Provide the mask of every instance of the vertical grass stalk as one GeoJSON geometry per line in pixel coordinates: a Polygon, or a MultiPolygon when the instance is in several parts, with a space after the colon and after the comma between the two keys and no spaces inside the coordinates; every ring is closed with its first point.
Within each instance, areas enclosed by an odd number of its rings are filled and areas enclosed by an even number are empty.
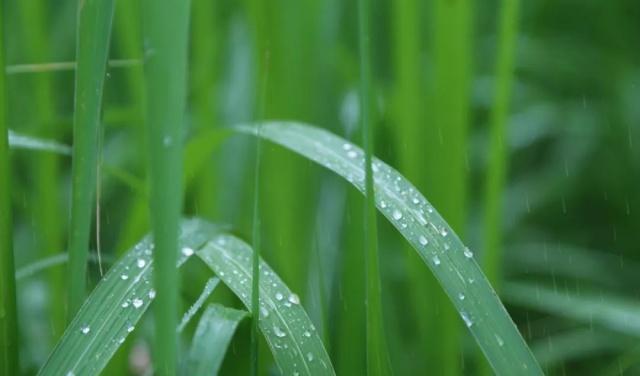
{"type": "Polygon", "coordinates": [[[12,239],[13,235],[11,200],[11,178],[8,141],[6,81],[5,66],[5,55],[4,30],[6,23],[3,18],[5,13],[5,0],[0,0],[0,375],[19,375],[19,354],[17,313],[16,300],[14,259],[12,239]]]}
{"type": "MultiPolygon", "coordinates": [[[[60,203],[60,157],[52,154],[38,156],[29,163],[33,181],[30,197],[29,211],[34,223],[36,246],[43,258],[55,255],[65,248],[64,239],[65,224],[60,219],[60,214],[63,210],[60,203]]],[[[50,3],[37,0],[24,0],[16,3],[19,8],[22,42],[23,59],[33,63],[43,63],[51,60],[47,13],[50,3]]],[[[33,106],[25,121],[34,125],[30,132],[44,138],[55,139],[60,132],[55,126],[57,97],[52,76],[46,73],[31,76],[29,95],[33,106]]],[[[65,317],[66,304],[59,304],[67,299],[65,278],[63,269],[52,268],[48,274],[49,310],[51,317],[52,336],[55,341],[63,332],[66,324],[65,317]]]]}
{"type": "Polygon", "coordinates": [[[371,55],[370,48],[370,0],[358,0],[358,7],[360,83],[359,87],[362,135],[364,148],[365,174],[365,199],[364,222],[366,273],[366,324],[367,374],[372,375],[385,375],[391,373],[383,325],[383,320],[377,234],[376,212],[373,179],[372,160],[374,137],[374,123],[372,117],[371,55]]]}
{"type": "Polygon", "coordinates": [[[148,58],[145,68],[146,82],[147,116],[146,120],[149,137],[150,209],[153,238],[155,243],[154,256],[155,263],[154,276],[154,283],[157,293],[154,311],[156,333],[154,353],[154,365],[160,375],[171,375],[176,373],[177,336],[175,329],[177,325],[179,280],[176,265],[178,241],[178,227],[182,204],[182,142],[186,93],[189,1],[151,0],[143,0],[144,18],[143,22],[148,58]]]}
{"type": "Polygon", "coordinates": [[[500,269],[502,258],[502,197],[508,164],[507,163],[507,149],[506,140],[508,136],[506,126],[514,72],[514,62],[519,0],[503,0],[500,16],[498,52],[497,57],[495,93],[491,117],[490,142],[488,149],[490,153],[485,190],[485,215],[484,220],[485,230],[483,267],[487,277],[497,291],[501,281],[500,269]]]}
{"type": "MultiPolygon", "coordinates": [[[[251,341],[252,374],[257,375],[259,370],[258,366],[259,350],[258,344],[259,328],[259,317],[260,313],[259,304],[259,284],[260,277],[259,264],[261,248],[260,194],[260,178],[262,146],[260,136],[256,141],[255,155],[254,186],[254,197],[253,218],[252,222],[253,230],[253,247],[254,249],[252,263],[252,301],[251,310],[252,314],[251,341]]],[[[261,69],[262,77],[260,84],[258,101],[258,109],[256,118],[257,135],[261,134],[261,122],[264,118],[266,102],[269,67],[269,53],[267,49],[264,55],[264,68],[261,69]]]]}
{"type": "Polygon", "coordinates": [[[86,275],[93,203],[96,193],[97,171],[102,100],[114,8],[114,0],[87,0],[79,2],[76,47],[76,57],[77,65],[75,83],[75,96],[73,146],[71,221],[69,232],[69,281],[68,319],[72,318],[84,300],[86,292],[86,275]]]}
{"type": "MultiPolygon", "coordinates": [[[[393,1],[394,65],[395,84],[394,88],[392,113],[397,132],[399,165],[404,175],[421,191],[426,191],[429,186],[423,166],[427,160],[430,140],[427,135],[425,128],[433,125],[426,120],[423,103],[426,93],[424,87],[424,70],[421,65],[421,56],[420,1],[416,0],[393,1]]],[[[428,320],[433,309],[431,300],[424,297],[430,288],[437,288],[433,283],[433,278],[428,269],[425,268],[419,256],[408,246],[406,257],[410,282],[409,287],[412,297],[410,312],[415,312],[411,318],[417,324],[415,329],[421,345],[417,349],[423,354],[430,354],[434,343],[431,329],[435,323],[428,320]]],[[[420,370],[433,365],[427,356],[417,358],[411,369],[420,370]]]]}
{"type": "MultiPolygon", "coordinates": [[[[427,187],[425,194],[458,234],[463,236],[466,219],[467,184],[468,169],[467,158],[467,137],[470,108],[471,49],[472,21],[471,0],[434,0],[434,14],[432,47],[434,60],[433,81],[431,96],[433,123],[428,129],[429,151],[424,165],[427,187]]],[[[428,358],[435,365],[434,373],[445,375],[455,375],[460,373],[461,361],[460,320],[446,296],[431,277],[427,293],[432,307],[432,313],[429,318],[430,323],[431,337],[442,339],[436,344],[432,344],[428,358]]]]}

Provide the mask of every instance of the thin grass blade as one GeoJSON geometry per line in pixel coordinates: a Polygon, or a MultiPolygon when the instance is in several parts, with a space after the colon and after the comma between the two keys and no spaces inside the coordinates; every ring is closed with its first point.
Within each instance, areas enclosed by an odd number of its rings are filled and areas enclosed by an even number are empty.
{"type": "Polygon", "coordinates": [[[154,308],[156,329],[154,356],[156,369],[160,375],[174,375],[177,369],[177,335],[175,329],[178,323],[177,310],[178,302],[179,281],[175,263],[179,222],[182,210],[183,197],[182,172],[183,161],[182,148],[187,79],[188,24],[190,5],[189,1],[171,1],[143,0],[142,4],[143,16],[143,32],[149,56],[145,68],[146,98],[146,119],[149,143],[148,165],[151,187],[149,204],[152,232],[156,246],[154,252],[158,273],[154,282],[158,295],[157,303],[154,308]]]}
{"type": "Polygon", "coordinates": [[[541,311],[587,323],[600,325],[606,328],[628,335],[640,337],[640,305],[635,299],[625,298],[609,293],[596,293],[583,290],[576,294],[565,291],[559,291],[549,286],[527,283],[511,282],[505,286],[504,296],[506,300],[513,304],[541,311]]]}
{"type": "MultiPolygon", "coordinates": [[[[265,262],[261,260],[259,268],[260,274],[260,313],[252,313],[259,316],[259,326],[271,350],[281,373],[287,375],[335,375],[333,368],[318,332],[307,315],[297,295],[290,291],[280,278],[265,262]]],[[[216,238],[206,244],[197,254],[240,299],[247,309],[251,309],[252,264],[252,248],[245,243],[231,235],[219,234],[216,238]]]]}
{"type": "Polygon", "coordinates": [[[8,133],[8,137],[9,147],[12,149],[23,149],[47,152],[63,155],[67,155],[70,156],[72,150],[70,146],[53,141],[28,136],[9,130],[8,133]]]}
{"type": "Polygon", "coordinates": [[[19,373],[19,351],[16,294],[15,267],[13,245],[13,227],[11,197],[11,182],[10,157],[9,150],[10,146],[7,122],[7,104],[6,77],[4,72],[5,60],[4,26],[5,2],[0,0],[0,374],[11,375],[19,373]]]}
{"type": "Polygon", "coordinates": [[[102,101],[111,33],[111,28],[114,10],[114,0],[86,0],[79,3],[76,48],[77,72],[76,70],[73,147],[73,154],[77,157],[72,159],[72,193],[69,238],[68,308],[67,317],[71,319],[84,300],[86,292],[86,269],[89,250],[89,241],[92,221],[91,217],[97,185],[97,178],[102,101]]]}
{"type": "MultiPolygon", "coordinates": [[[[413,186],[395,170],[378,159],[374,159],[373,166],[377,207],[412,245],[437,278],[495,372],[500,375],[519,374],[541,374],[540,368],[507,312],[475,260],[471,251],[466,247],[433,207],[413,186]]],[[[273,122],[264,123],[261,129],[261,136],[283,146],[324,166],[345,178],[362,192],[364,188],[364,162],[362,150],[325,130],[293,122],[273,122]]],[[[254,126],[238,126],[239,131],[255,135],[254,126]]]]}
{"type": "Polygon", "coordinates": [[[247,316],[247,312],[226,307],[216,304],[212,304],[207,307],[200,320],[194,336],[189,355],[188,374],[196,376],[214,375],[218,374],[221,365],[228,347],[239,323],[247,316]]]}
{"type": "Polygon", "coordinates": [[[194,303],[187,311],[183,316],[181,321],[177,328],[177,332],[182,332],[196,314],[204,304],[208,298],[218,285],[220,280],[217,278],[212,278],[207,281],[202,292],[198,298],[194,303]]]}

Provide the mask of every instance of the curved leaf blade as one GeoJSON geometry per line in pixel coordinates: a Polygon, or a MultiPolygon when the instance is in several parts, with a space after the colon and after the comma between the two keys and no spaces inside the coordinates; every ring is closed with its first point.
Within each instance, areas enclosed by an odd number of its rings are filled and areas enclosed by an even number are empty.
{"type": "MultiPolygon", "coordinates": [[[[290,291],[280,278],[262,259],[259,268],[260,274],[260,305],[259,326],[273,354],[275,360],[282,373],[286,375],[336,375],[318,332],[301,305],[298,296],[290,291]]],[[[196,253],[240,299],[247,309],[251,309],[252,253],[251,247],[242,241],[230,235],[219,234],[196,253]]]]}
{"type": "MultiPolygon", "coordinates": [[[[373,163],[376,206],[411,244],[431,270],[449,297],[495,372],[500,375],[521,374],[541,375],[542,371],[503,305],[470,252],[446,222],[413,185],[394,169],[375,157],[373,163]]],[[[364,153],[360,148],[325,130],[296,122],[273,121],[262,123],[260,136],[281,145],[331,170],[346,179],[360,191],[364,192],[364,153]]],[[[242,125],[236,128],[245,133],[255,135],[255,127],[242,125]]]]}
{"type": "MultiPolygon", "coordinates": [[[[120,259],[109,271],[86,300],[43,366],[38,375],[94,375],[99,374],[142,316],[155,296],[151,280],[153,265],[152,253],[153,247],[150,236],[147,236],[120,259]]],[[[214,227],[199,221],[184,221],[180,237],[180,249],[178,266],[211,236],[214,227]]]]}
{"type": "Polygon", "coordinates": [[[198,326],[194,335],[189,355],[188,374],[196,376],[218,374],[221,365],[230,342],[240,321],[247,316],[247,312],[230,308],[217,304],[211,304],[207,308],[200,319],[198,326]]]}

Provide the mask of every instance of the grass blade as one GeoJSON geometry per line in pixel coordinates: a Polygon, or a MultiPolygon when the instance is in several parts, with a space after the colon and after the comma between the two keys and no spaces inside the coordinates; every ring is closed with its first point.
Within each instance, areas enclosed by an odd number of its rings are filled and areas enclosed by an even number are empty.
{"type": "Polygon", "coordinates": [[[200,320],[194,336],[189,356],[188,375],[207,375],[218,374],[221,365],[230,342],[240,321],[247,315],[248,312],[225,307],[217,304],[208,305],[200,320]]]}
{"type": "MultiPolygon", "coordinates": [[[[39,372],[40,375],[66,375],[70,373],[78,375],[98,375],[142,316],[155,296],[155,291],[151,282],[154,266],[154,260],[151,256],[153,245],[149,235],[129,251],[108,272],[82,306],[48,359],[39,372]]],[[[180,240],[181,257],[177,260],[179,265],[211,236],[213,228],[204,226],[199,222],[187,222],[183,225],[180,240]]]]}
{"type": "Polygon", "coordinates": [[[93,202],[96,192],[96,185],[101,114],[103,92],[110,41],[112,20],[114,11],[114,0],[86,0],[79,3],[76,48],[77,72],[76,70],[73,148],[73,154],[77,157],[72,159],[72,187],[71,214],[69,234],[69,262],[68,285],[69,292],[67,317],[71,319],[84,300],[86,292],[86,273],[93,202]]]}
{"type": "MultiPolygon", "coordinates": [[[[379,209],[412,245],[437,278],[496,373],[501,374],[540,374],[541,370],[507,312],[474,259],[471,251],[467,249],[450,227],[419,192],[395,170],[376,158],[373,163],[376,202],[379,209]]],[[[262,125],[261,132],[263,137],[292,150],[328,168],[345,178],[360,190],[364,190],[363,152],[359,148],[324,130],[292,122],[269,122],[262,125]]],[[[253,126],[240,126],[239,130],[251,134],[255,132],[253,126]]]]}
{"type": "Polygon", "coordinates": [[[9,147],[12,149],[23,149],[47,152],[64,155],[71,155],[72,150],[69,146],[56,142],[28,136],[9,130],[8,133],[8,137],[9,147]]]}
{"type": "Polygon", "coordinates": [[[515,53],[515,41],[517,34],[517,26],[518,0],[503,0],[500,18],[500,37],[496,75],[496,85],[494,103],[492,111],[490,135],[491,139],[489,165],[486,181],[485,194],[485,215],[484,220],[485,232],[483,262],[484,269],[488,278],[496,289],[501,281],[500,269],[502,261],[502,226],[503,222],[502,213],[503,207],[502,200],[507,168],[507,142],[508,136],[506,127],[513,77],[513,64],[515,53]]]}
{"type": "Polygon", "coordinates": [[[4,72],[5,60],[4,26],[5,2],[0,0],[0,131],[0,313],[0,364],[0,374],[7,375],[19,374],[19,348],[17,326],[18,328],[17,315],[15,270],[13,244],[13,229],[11,199],[11,176],[9,154],[9,133],[7,125],[7,105],[6,76],[4,72]]]}
{"type": "Polygon", "coordinates": [[[206,301],[206,300],[211,294],[215,289],[219,283],[219,278],[212,278],[207,281],[202,292],[198,298],[192,306],[188,310],[183,316],[181,321],[177,328],[177,332],[182,332],[191,320],[206,301]]]}
{"type": "Polygon", "coordinates": [[[158,296],[155,312],[156,335],[154,350],[156,368],[160,375],[171,375],[176,373],[177,335],[175,329],[178,322],[177,313],[179,281],[175,266],[179,219],[181,214],[183,194],[182,182],[180,178],[182,174],[182,146],[187,76],[187,61],[189,1],[169,1],[145,0],[142,7],[144,14],[143,27],[149,55],[145,68],[146,81],[147,129],[149,133],[149,168],[151,188],[150,201],[150,213],[153,237],[156,245],[154,252],[158,272],[154,281],[158,296]]]}
{"type": "Polygon", "coordinates": [[[358,6],[360,81],[359,91],[361,115],[362,138],[364,147],[365,173],[364,241],[366,269],[366,323],[367,373],[371,375],[385,375],[391,372],[388,356],[383,323],[381,288],[379,264],[378,240],[373,182],[372,159],[374,144],[374,123],[371,99],[373,95],[371,84],[371,72],[370,29],[369,23],[370,15],[370,0],[358,0],[358,6]]]}
{"type": "MultiPolygon", "coordinates": [[[[333,367],[317,331],[300,304],[299,297],[290,290],[265,262],[261,260],[259,268],[261,273],[260,284],[260,303],[259,326],[274,356],[276,363],[284,375],[335,375],[333,367]]],[[[240,299],[247,308],[251,310],[252,260],[252,250],[247,244],[232,236],[221,234],[196,253],[240,299]]]]}
{"type": "Polygon", "coordinates": [[[609,329],[628,335],[640,337],[640,305],[634,300],[616,296],[610,293],[603,293],[599,294],[581,290],[579,294],[573,294],[565,291],[560,292],[550,287],[528,283],[518,283],[512,282],[505,286],[505,299],[514,304],[588,323],[597,324],[609,329]]]}

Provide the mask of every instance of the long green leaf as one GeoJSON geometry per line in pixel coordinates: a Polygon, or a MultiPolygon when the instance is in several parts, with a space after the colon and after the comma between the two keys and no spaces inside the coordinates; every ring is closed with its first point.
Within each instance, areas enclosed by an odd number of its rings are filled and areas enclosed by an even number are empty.
{"type": "Polygon", "coordinates": [[[189,355],[188,374],[196,376],[201,375],[213,375],[218,374],[221,365],[230,342],[240,321],[247,315],[248,312],[225,307],[217,304],[212,304],[207,307],[200,320],[194,336],[189,355]]]}
{"type": "Polygon", "coordinates": [[[19,352],[16,295],[16,288],[13,243],[13,226],[11,202],[11,178],[8,129],[7,124],[7,106],[6,77],[4,72],[5,60],[4,26],[5,2],[0,0],[0,131],[0,314],[0,374],[10,375],[19,373],[19,352]]]}
{"type": "Polygon", "coordinates": [[[71,147],[57,142],[28,136],[9,130],[8,133],[10,149],[24,149],[48,152],[64,155],[71,155],[71,147]]]}
{"type": "Polygon", "coordinates": [[[86,275],[93,202],[96,193],[100,131],[101,112],[103,92],[110,41],[112,20],[114,11],[114,0],[84,0],[79,3],[76,48],[77,67],[75,85],[74,131],[73,154],[78,157],[72,159],[72,182],[71,221],[69,232],[68,315],[69,319],[73,316],[84,300],[86,292],[86,275]]]}
{"type": "Polygon", "coordinates": [[[504,296],[510,303],[588,323],[598,324],[609,329],[625,334],[640,337],[640,304],[635,300],[612,295],[610,292],[599,294],[587,291],[582,291],[578,294],[565,291],[559,291],[547,286],[512,282],[505,286],[504,296]]]}
{"type": "Polygon", "coordinates": [[[160,375],[174,375],[177,368],[177,337],[175,329],[178,322],[177,313],[179,281],[174,265],[179,223],[183,200],[182,169],[183,163],[182,152],[187,76],[188,23],[190,5],[190,1],[172,1],[146,0],[142,2],[143,15],[143,32],[149,57],[145,66],[146,100],[146,119],[149,143],[149,174],[151,186],[150,197],[150,213],[152,232],[156,246],[154,254],[157,264],[158,273],[154,282],[158,293],[158,299],[154,309],[156,330],[154,353],[156,369],[160,375]]]}
{"type": "MultiPolygon", "coordinates": [[[[94,375],[99,374],[142,316],[155,296],[155,292],[151,282],[151,277],[154,261],[151,255],[154,247],[149,236],[139,243],[111,268],[82,306],[48,359],[40,371],[40,375],[94,375]]],[[[182,226],[178,264],[182,263],[216,231],[210,226],[204,226],[201,222],[189,221],[182,226]]]]}
{"type": "MultiPolygon", "coordinates": [[[[540,368],[513,322],[469,250],[425,198],[405,179],[395,170],[378,159],[374,159],[373,166],[377,207],[412,245],[437,278],[496,373],[501,375],[520,374],[541,374],[540,368]]],[[[269,122],[262,125],[261,136],[292,150],[328,168],[345,178],[361,191],[364,191],[364,178],[363,153],[361,149],[324,130],[293,122],[269,122]]],[[[238,126],[239,131],[255,135],[255,129],[251,126],[238,126]]]]}
{"type": "MultiPolygon", "coordinates": [[[[317,331],[300,304],[300,298],[290,290],[265,262],[261,260],[259,268],[260,274],[260,309],[259,326],[274,356],[276,362],[282,373],[286,375],[331,375],[335,374],[331,363],[317,331]]],[[[236,238],[225,234],[219,234],[216,239],[209,242],[197,252],[200,257],[239,298],[247,308],[251,310],[252,262],[252,250],[247,244],[236,238]]]]}

